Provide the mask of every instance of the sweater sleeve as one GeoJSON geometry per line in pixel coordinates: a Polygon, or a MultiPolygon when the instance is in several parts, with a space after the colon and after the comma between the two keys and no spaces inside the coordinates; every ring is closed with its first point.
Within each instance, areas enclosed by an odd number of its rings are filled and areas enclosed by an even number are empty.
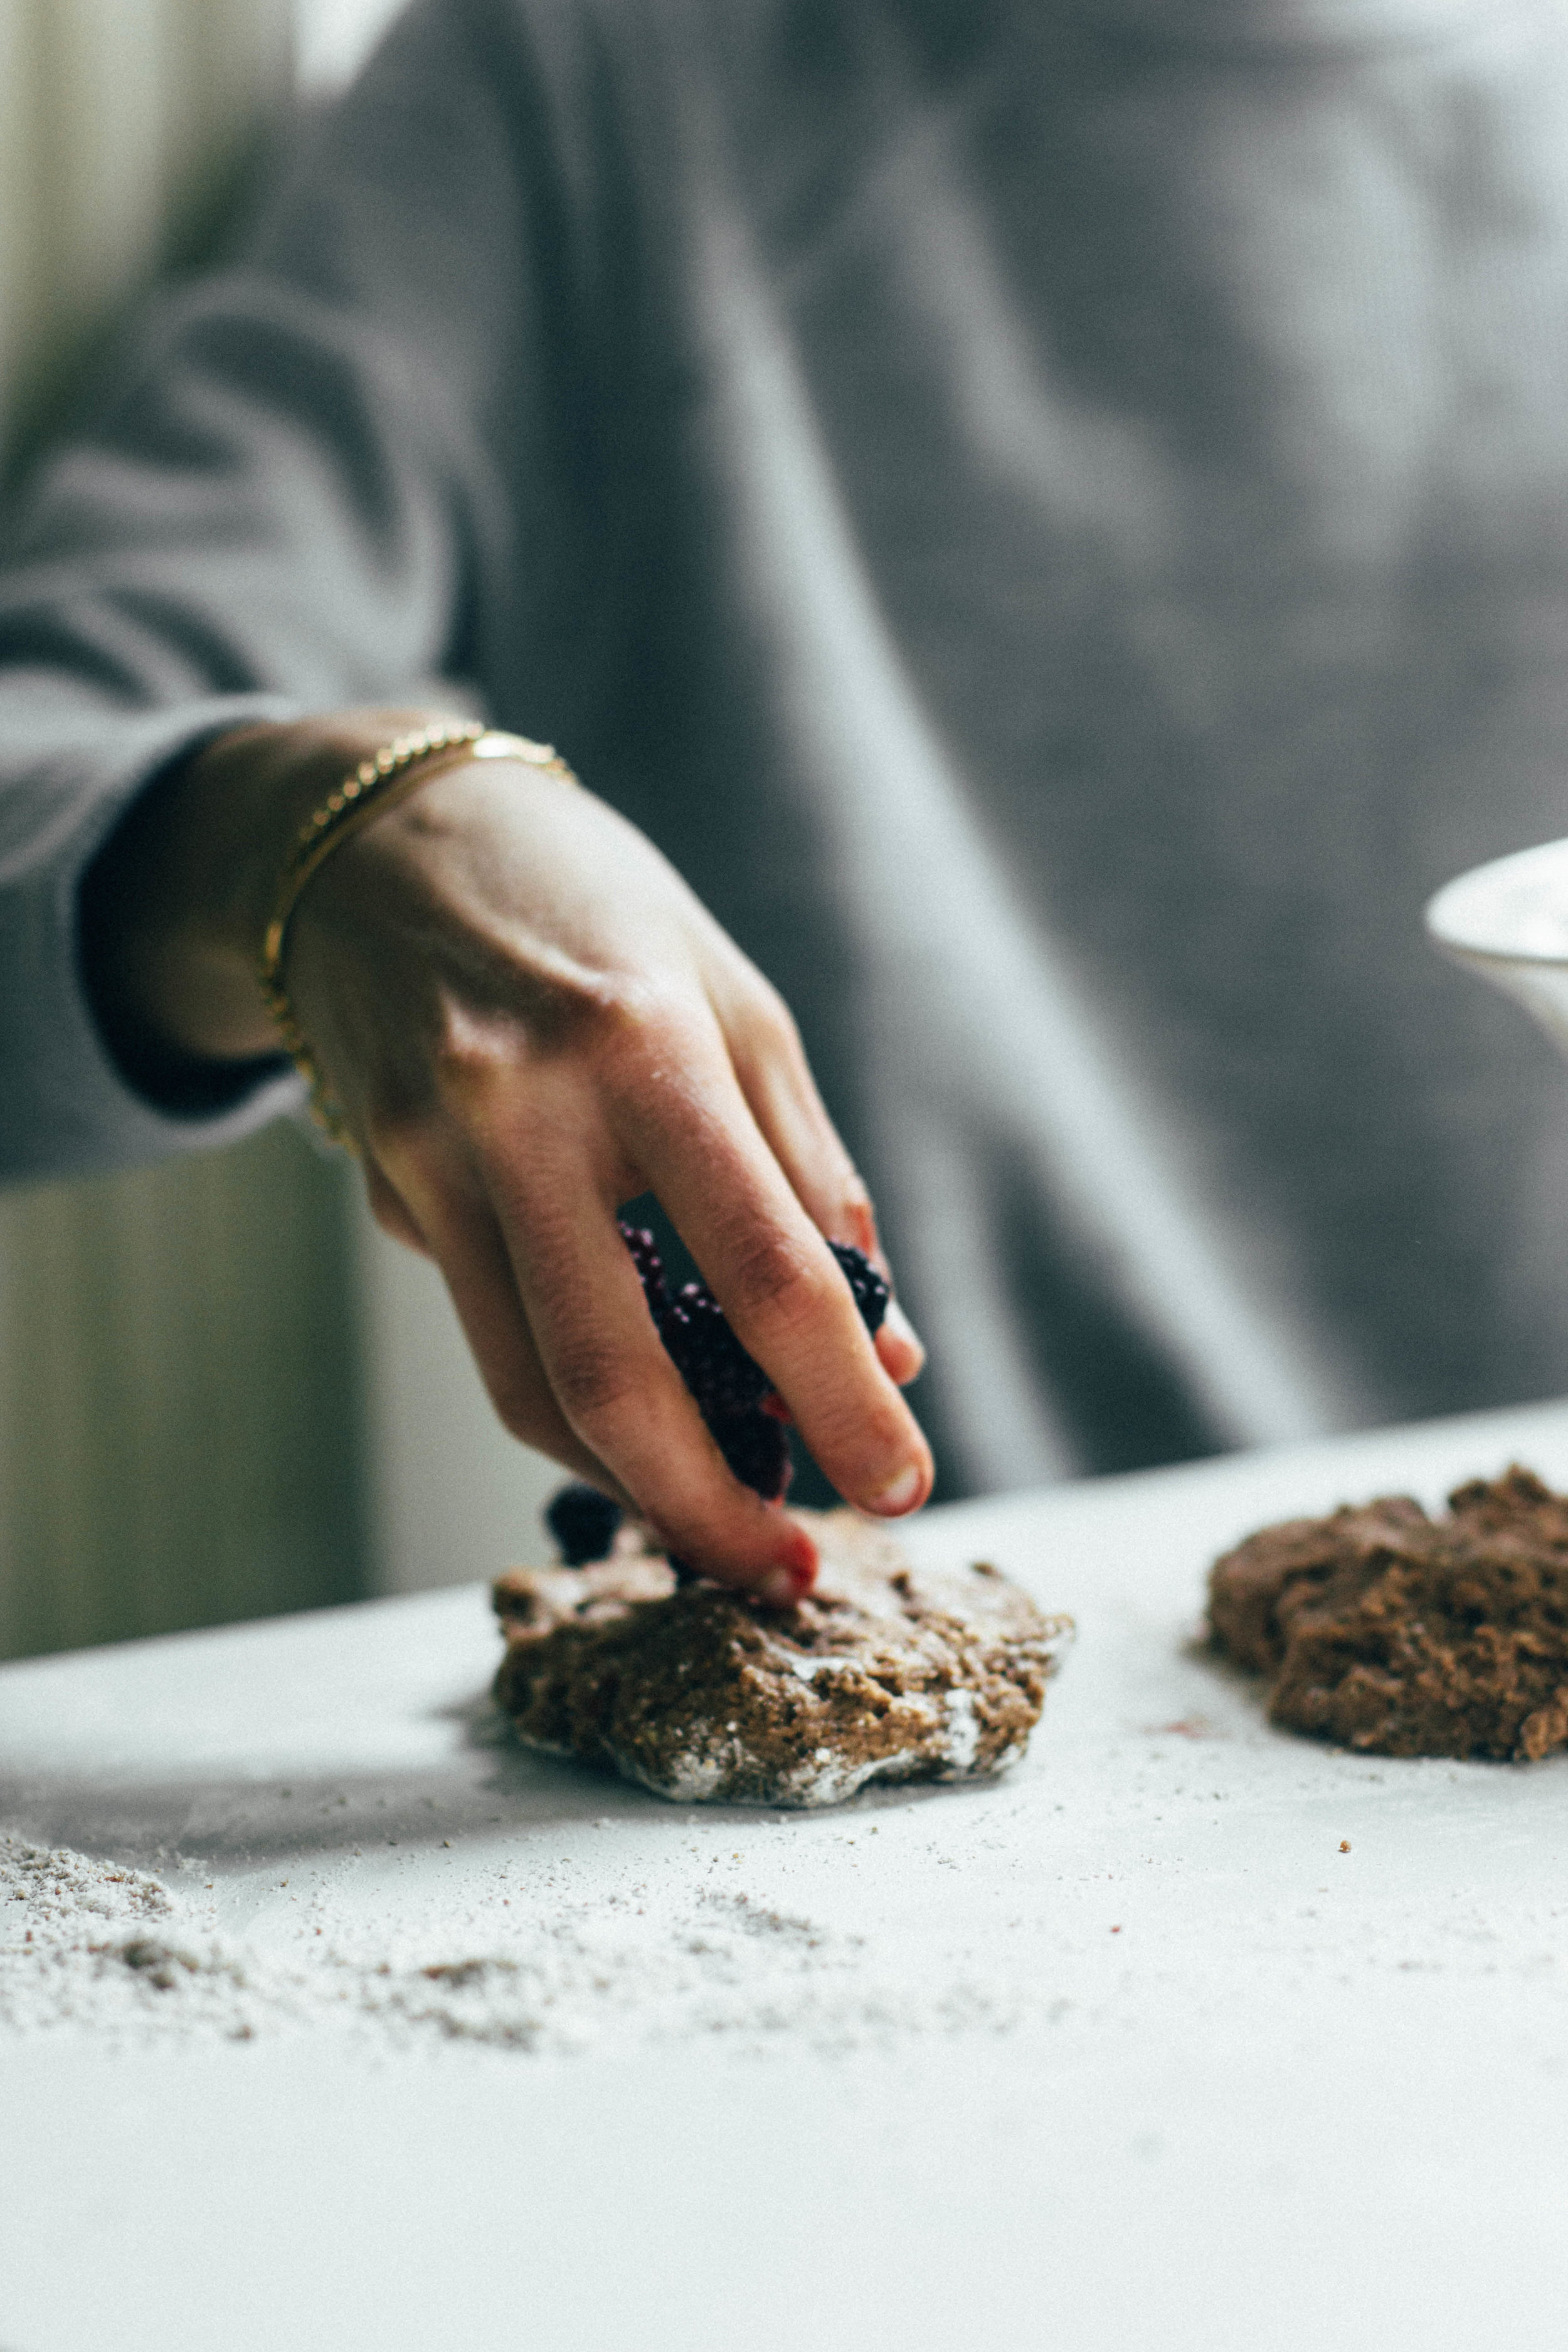
{"type": "Polygon", "coordinates": [[[78,927],[83,873],[134,797],[199,745],[240,722],[422,695],[474,703],[473,614],[500,599],[510,562],[510,500],[493,455],[503,425],[528,445],[530,393],[516,378],[516,352],[537,341],[537,191],[528,187],[526,77],[499,0],[428,0],[405,16],[353,92],[306,131],[286,183],[241,264],[164,297],[114,360],[108,397],[43,467],[8,531],[0,569],[0,1181],[108,1169],[230,1139],[298,1099],[296,1081],[278,1061],[218,1071],[200,1102],[155,1103],[134,1091],[102,1045],[82,988],[78,927]]]}

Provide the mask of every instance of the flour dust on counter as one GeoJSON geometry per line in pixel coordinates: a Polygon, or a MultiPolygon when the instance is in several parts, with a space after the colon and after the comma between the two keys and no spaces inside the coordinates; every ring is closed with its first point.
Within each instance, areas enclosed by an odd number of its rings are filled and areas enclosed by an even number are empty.
{"type": "Polygon", "coordinates": [[[761,2045],[786,2039],[824,2049],[889,2044],[910,2035],[1009,2030],[1031,2006],[1023,1989],[961,1971],[931,1979],[921,1958],[874,1952],[866,1938],[691,1872],[661,1892],[643,1883],[574,1895],[566,1869],[526,1875],[500,1863],[481,1900],[455,1907],[406,1902],[369,1916],[307,1892],[283,1934],[237,1935],[223,1926],[213,1884],[165,1885],[153,1874],[0,1835],[0,2038],[79,2031],[115,2044],[243,2041],[307,2031],[401,2050],[456,2042],[552,2055],[696,2037],[761,2045]]]}

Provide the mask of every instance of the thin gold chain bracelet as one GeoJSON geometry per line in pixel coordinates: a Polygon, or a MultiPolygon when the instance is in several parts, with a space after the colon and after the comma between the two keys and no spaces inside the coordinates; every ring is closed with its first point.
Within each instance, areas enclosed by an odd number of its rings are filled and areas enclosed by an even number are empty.
{"type": "Polygon", "coordinates": [[[451,720],[398,737],[363,760],[303,822],[282,868],[258,962],[259,992],[283,1045],[308,1087],[311,1117],[332,1141],[354,1150],[342,1107],[331,1094],[287,995],[283,972],[289,927],[302,891],[325,858],[374,818],[447,769],[471,760],[510,759],[574,784],[579,780],[552,746],[469,721],[451,720]]]}

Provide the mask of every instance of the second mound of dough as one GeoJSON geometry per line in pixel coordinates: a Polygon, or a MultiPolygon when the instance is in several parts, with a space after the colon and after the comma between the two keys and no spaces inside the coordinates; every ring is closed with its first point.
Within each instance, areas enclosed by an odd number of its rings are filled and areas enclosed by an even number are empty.
{"type": "Polygon", "coordinates": [[[807,1807],[839,1802],[870,1781],[951,1780],[996,1772],[1022,1754],[1071,1621],[1044,1617],[1022,1591],[983,1563],[939,1572],[914,1568],[891,1536],[846,1512],[808,1515],[822,1554],[816,1589],[791,1609],[770,1609],[709,1583],[679,1584],[661,1556],[621,1553],[585,1570],[514,1570],[497,1581],[494,1597],[508,1643],[495,1694],[524,1744],[612,1765],[626,1778],[670,1799],[807,1807]]]}
{"type": "Polygon", "coordinates": [[[1387,1756],[1536,1759],[1568,1746],[1568,1501],[1516,1465],[1496,1482],[1472,1481],[1451,1495],[1449,1514],[1432,1519],[1414,1498],[1394,1496],[1319,1519],[1289,1521],[1262,1529],[1215,1563],[1210,1578],[1209,1628],[1214,1644],[1243,1666],[1272,1676],[1268,1712],[1278,1724],[1387,1756]]]}

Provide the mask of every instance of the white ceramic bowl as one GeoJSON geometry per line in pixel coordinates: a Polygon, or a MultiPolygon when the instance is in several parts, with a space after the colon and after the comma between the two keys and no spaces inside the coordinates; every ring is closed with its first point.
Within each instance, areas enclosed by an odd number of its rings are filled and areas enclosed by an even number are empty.
{"type": "Polygon", "coordinates": [[[1520,1003],[1541,1023],[1561,1050],[1568,1055],[1568,839],[1507,856],[1457,877],[1436,894],[1424,910],[1427,932],[1441,951],[1489,981],[1520,1003]]]}

